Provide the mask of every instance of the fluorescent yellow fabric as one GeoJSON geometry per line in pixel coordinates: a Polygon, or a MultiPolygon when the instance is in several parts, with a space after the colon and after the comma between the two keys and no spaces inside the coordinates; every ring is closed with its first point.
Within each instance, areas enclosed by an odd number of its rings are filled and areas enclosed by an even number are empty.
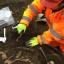
{"type": "MultiPolygon", "coordinates": [[[[42,10],[46,9],[45,8],[41,2],[39,1],[41,0],[35,0],[31,3],[34,7],[39,13],[43,11],[42,10]]],[[[24,11],[23,16],[27,16],[26,17],[30,18],[31,22],[33,18],[33,17],[37,15],[35,14],[34,13],[29,7],[29,4],[27,8],[27,9],[24,11]]],[[[21,20],[20,23],[23,23],[23,21],[25,25],[26,23],[27,27],[29,25],[28,22],[29,21],[25,22],[26,20],[21,20]]]]}

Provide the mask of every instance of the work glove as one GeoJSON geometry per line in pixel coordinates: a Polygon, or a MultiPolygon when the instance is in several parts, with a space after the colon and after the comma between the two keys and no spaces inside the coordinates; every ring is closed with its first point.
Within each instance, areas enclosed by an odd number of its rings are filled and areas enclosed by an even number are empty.
{"type": "Polygon", "coordinates": [[[26,28],[27,28],[25,24],[18,24],[17,27],[18,34],[22,33],[24,31],[25,34],[26,28]]]}
{"type": "Polygon", "coordinates": [[[26,46],[29,47],[33,47],[39,44],[37,38],[38,37],[34,37],[32,38],[28,41],[26,42],[26,46]]]}

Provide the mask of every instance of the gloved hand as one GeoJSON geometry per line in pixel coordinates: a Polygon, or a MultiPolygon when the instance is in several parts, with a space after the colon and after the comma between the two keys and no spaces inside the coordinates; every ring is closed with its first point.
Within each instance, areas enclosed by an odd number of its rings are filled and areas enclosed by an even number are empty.
{"type": "Polygon", "coordinates": [[[25,24],[18,24],[17,27],[18,34],[20,34],[23,30],[25,34],[26,28],[27,28],[25,24]]]}
{"type": "Polygon", "coordinates": [[[32,38],[28,41],[26,42],[26,46],[29,47],[33,47],[39,44],[37,38],[38,37],[34,37],[32,38]]]}

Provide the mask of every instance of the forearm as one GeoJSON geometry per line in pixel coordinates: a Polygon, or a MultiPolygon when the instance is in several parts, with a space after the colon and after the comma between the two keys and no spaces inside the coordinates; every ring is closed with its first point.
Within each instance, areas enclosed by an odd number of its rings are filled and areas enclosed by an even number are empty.
{"type": "Polygon", "coordinates": [[[55,39],[53,37],[49,30],[47,31],[45,31],[42,35],[38,35],[37,38],[40,45],[44,44],[48,44],[55,39]]]}
{"type": "Polygon", "coordinates": [[[20,22],[21,23],[23,23],[27,25],[28,26],[30,22],[31,20],[32,22],[33,17],[34,17],[39,13],[43,11],[41,10],[45,10],[45,7],[41,4],[40,0],[35,0],[29,5],[28,5],[27,9],[24,11],[23,16],[20,22]]]}

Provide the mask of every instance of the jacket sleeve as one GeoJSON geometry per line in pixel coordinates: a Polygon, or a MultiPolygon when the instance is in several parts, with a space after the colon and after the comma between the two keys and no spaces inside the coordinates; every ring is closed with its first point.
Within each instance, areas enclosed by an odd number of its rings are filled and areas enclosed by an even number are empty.
{"type": "Polygon", "coordinates": [[[39,1],[41,0],[35,0],[29,5],[28,5],[27,9],[24,11],[23,16],[20,22],[21,23],[23,23],[27,25],[25,26],[29,26],[30,21],[32,21],[33,17],[37,15],[39,13],[43,11],[41,10],[45,10],[45,8],[41,2],[39,1]]]}
{"type": "Polygon", "coordinates": [[[51,33],[50,34],[50,30],[46,31],[41,35],[38,35],[37,38],[40,45],[44,44],[48,44],[52,41],[54,41],[54,39],[51,33]]]}

